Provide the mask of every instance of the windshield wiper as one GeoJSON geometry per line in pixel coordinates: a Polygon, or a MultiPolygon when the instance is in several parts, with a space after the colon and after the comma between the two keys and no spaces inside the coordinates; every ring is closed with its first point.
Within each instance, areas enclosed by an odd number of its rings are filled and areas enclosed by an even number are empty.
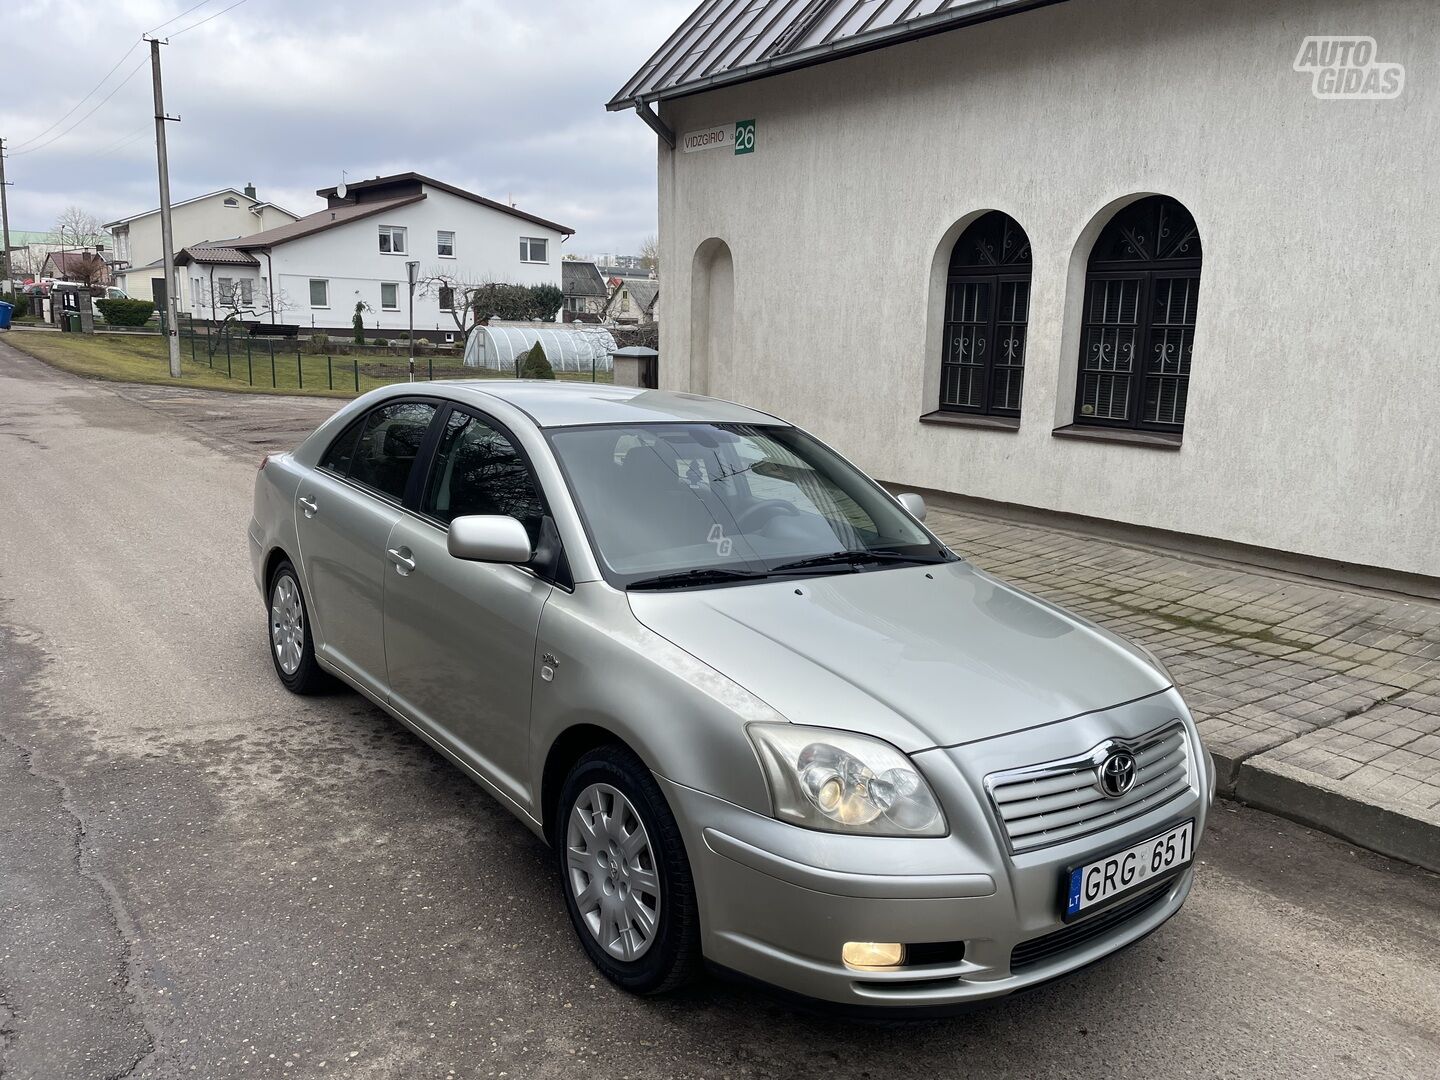
{"type": "Polygon", "coordinates": [[[641,579],[628,584],[627,589],[634,590],[677,588],[745,580],[762,580],[768,575],[764,572],[739,570],[723,568],[711,567],[674,572],[641,579]]]}
{"type": "Polygon", "coordinates": [[[932,564],[946,561],[942,558],[919,555],[911,555],[889,550],[842,550],[778,565],[771,569],[770,573],[781,573],[828,567],[854,567],[867,563],[895,563],[932,564]]]}

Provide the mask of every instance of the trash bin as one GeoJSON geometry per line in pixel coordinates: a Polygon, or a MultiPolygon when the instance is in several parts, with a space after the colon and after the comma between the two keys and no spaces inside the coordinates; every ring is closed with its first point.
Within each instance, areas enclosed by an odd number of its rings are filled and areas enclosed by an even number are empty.
{"type": "Polygon", "coordinates": [[[67,313],[65,317],[67,324],[67,328],[70,332],[75,333],[81,332],[81,318],[79,314],[75,313],[67,313]]]}
{"type": "Polygon", "coordinates": [[[6,330],[10,330],[13,309],[13,305],[7,302],[0,301],[0,329],[6,330]]]}

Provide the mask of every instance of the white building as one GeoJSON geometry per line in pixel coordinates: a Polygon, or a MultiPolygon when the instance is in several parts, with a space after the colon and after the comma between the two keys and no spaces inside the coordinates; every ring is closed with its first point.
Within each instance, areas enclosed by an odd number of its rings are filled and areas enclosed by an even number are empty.
{"type": "Polygon", "coordinates": [[[963,497],[958,504],[1114,530],[1135,538],[1433,592],[1440,590],[1440,375],[1431,328],[1440,318],[1440,218],[1434,213],[1440,98],[1431,43],[1440,38],[1440,6],[1429,0],[1166,3],[1153,0],[830,1],[705,2],[609,105],[636,109],[659,133],[660,260],[667,267],[660,384],[739,399],[809,427],[884,480],[963,497]],[[1362,34],[1345,47],[1305,51],[1309,35],[1362,34]],[[1373,93],[1367,100],[1334,100],[1346,88],[1373,93]]]}
{"type": "Polygon", "coordinates": [[[191,246],[178,257],[185,309],[198,319],[222,319],[238,300],[259,321],[297,325],[304,329],[349,335],[357,303],[368,335],[405,336],[410,316],[407,262],[418,262],[419,283],[414,298],[414,332],[435,342],[460,339],[452,311],[458,284],[561,284],[561,244],[574,230],[416,173],[405,173],[317,191],[329,203],[326,209],[271,230],[216,244],[191,246]]]}
{"type": "MultiPolygon", "coordinates": [[[[243,189],[227,188],[172,204],[173,245],[176,252],[191,245],[213,240],[243,237],[274,228],[296,220],[295,214],[273,203],[260,201],[253,183],[243,189]]],[[[116,263],[116,283],[135,299],[151,299],[153,292],[151,282],[164,279],[160,212],[157,208],[103,225],[114,237],[114,259],[116,263]]]]}

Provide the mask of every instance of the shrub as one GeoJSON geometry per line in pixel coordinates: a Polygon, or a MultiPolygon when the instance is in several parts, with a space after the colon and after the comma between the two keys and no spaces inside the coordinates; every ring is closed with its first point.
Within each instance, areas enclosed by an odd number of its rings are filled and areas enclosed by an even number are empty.
{"type": "Polygon", "coordinates": [[[364,301],[358,301],[355,306],[354,314],[352,319],[353,337],[354,344],[365,345],[364,334],[363,312],[368,309],[364,301]]]}
{"type": "Polygon", "coordinates": [[[554,380],[556,376],[541,344],[537,341],[534,345],[523,357],[520,374],[520,378],[554,380]]]}
{"type": "Polygon", "coordinates": [[[530,318],[535,321],[553,321],[564,303],[564,294],[559,287],[550,284],[530,285],[528,289],[531,302],[531,311],[530,318]]]}
{"type": "Polygon", "coordinates": [[[133,299],[106,299],[97,301],[95,305],[107,322],[117,326],[142,326],[146,324],[154,312],[155,306],[152,301],[133,299]]]}
{"type": "Polygon", "coordinates": [[[28,296],[22,293],[21,295],[0,294],[0,300],[13,305],[12,317],[16,318],[22,318],[26,316],[28,312],[28,296]]]}
{"type": "Polygon", "coordinates": [[[327,353],[330,349],[330,342],[329,335],[325,333],[312,333],[308,340],[308,350],[313,354],[327,353]]]}

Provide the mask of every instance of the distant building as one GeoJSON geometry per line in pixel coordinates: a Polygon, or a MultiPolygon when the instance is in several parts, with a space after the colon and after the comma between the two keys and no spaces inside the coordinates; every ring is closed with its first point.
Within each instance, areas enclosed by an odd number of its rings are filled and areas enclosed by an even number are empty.
{"type": "Polygon", "coordinates": [[[358,303],[367,332],[403,337],[410,317],[407,263],[419,262],[413,314],[416,334],[443,342],[459,336],[453,313],[457,285],[493,282],[562,285],[559,246],[574,230],[442,182],[411,172],[316,191],[328,204],[324,210],[253,235],[192,245],[177,255],[184,308],[200,319],[219,319],[241,307],[242,317],[336,333],[349,333],[358,303]]]}
{"type": "MultiPolygon", "coordinates": [[[[221,237],[238,238],[274,228],[296,220],[295,214],[272,203],[260,201],[252,184],[243,189],[227,188],[172,204],[173,245],[176,253],[190,245],[221,237]]],[[[159,208],[107,223],[104,227],[113,235],[117,283],[136,299],[151,299],[153,292],[152,281],[163,280],[163,250],[159,208]]]]}
{"type": "Polygon", "coordinates": [[[603,314],[606,319],[620,324],[643,325],[658,321],[659,282],[652,278],[632,278],[612,277],[610,281],[611,290],[603,314]]]}
{"type": "Polygon", "coordinates": [[[588,321],[585,316],[598,320],[603,312],[609,297],[609,288],[594,262],[566,258],[561,262],[562,288],[564,295],[563,321],[588,321]]]}
{"type": "Polygon", "coordinates": [[[47,253],[41,266],[40,277],[80,282],[93,286],[110,286],[114,280],[111,263],[104,250],[104,244],[96,245],[96,250],[52,250],[47,253]]]}

